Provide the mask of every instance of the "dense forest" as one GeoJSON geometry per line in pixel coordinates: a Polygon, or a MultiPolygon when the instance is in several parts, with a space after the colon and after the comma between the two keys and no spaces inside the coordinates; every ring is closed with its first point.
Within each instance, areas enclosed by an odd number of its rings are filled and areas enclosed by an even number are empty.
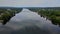
{"type": "Polygon", "coordinates": [[[11,18],[14,16],[16,15],[14,14],[21,12],[22,8],[0,8],[0,21],[4,26],[10,19],[11,18]]]}

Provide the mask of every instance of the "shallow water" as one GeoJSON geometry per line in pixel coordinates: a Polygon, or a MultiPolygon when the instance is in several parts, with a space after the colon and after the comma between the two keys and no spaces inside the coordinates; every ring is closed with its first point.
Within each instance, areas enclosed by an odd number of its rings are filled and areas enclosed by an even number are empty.
{"type": "Polygon", "coordinates": [[[50,20],[46,20],[46,18],[44,18],[39,15],[35,12],[31,11],[27,9],[23,9],[20,13],[17,14],[13,17],[12,17],[10,21],[5,25],[0,24],[0,34],[60,34],[60,27],[57,26],[59,25],[53,25],[50,20]]]}

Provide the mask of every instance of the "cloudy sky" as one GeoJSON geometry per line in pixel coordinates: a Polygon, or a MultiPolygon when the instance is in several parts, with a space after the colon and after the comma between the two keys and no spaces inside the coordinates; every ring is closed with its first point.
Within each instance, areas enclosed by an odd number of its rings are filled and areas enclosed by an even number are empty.
{"type": "Polygon", "coordinates": [[[6,6],[11,7],[60,7],[60,0],[0,0],[0,6],[3,6],[6,7],[4,6],[8,7],[6,6]]]}

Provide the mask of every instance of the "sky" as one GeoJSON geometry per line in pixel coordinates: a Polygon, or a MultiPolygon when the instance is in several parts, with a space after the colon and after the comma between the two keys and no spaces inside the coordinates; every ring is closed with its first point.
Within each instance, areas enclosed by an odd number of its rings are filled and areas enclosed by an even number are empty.
{"type": "Polygon", "coordinates": [[[60,0],[0,0],[0,8],[1,6],[4,7],[60,7],[60,0]]]}

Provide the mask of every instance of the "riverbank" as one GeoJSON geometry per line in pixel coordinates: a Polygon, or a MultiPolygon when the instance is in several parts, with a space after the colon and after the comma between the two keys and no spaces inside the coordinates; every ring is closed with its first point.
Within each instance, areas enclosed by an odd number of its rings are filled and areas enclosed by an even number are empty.
{"type": "Polygon", "coordinates": [[[58,25],[60,25],[60,10],[56,9],[57,10],[53,9],[42,9],[32,8],[28,9],[35,12],[36,12],[40,15],[42,16],[40,17],[45,17],[50,20],[51,20],[53,24],[58,25]]]}
{"type": "Polygon", "coordinates": [[[22,8],[19,9],[5,9],[4,7],[3,9],[0,8],[0,20],[2,20],[2,21],[0,21],[0,22],[2,22],[3,25],[5,25],[10,19],[11,18],[16,15],[15,14],[17,14],[17,13],[21,12],[22,8]],[[3,21],[3,22],[2,21],[3,21]]]}

